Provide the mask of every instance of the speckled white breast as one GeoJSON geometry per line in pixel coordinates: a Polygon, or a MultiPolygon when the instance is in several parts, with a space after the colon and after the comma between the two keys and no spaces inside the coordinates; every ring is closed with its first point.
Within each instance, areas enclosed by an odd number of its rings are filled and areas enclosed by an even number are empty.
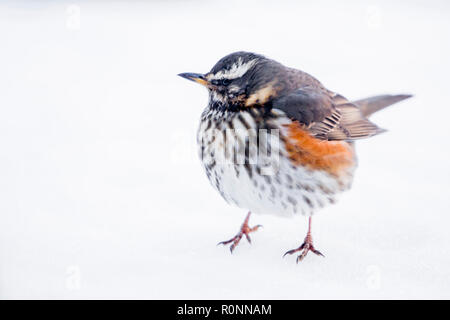
{"type": "Polygon", "coordinates": [[[266,126],[256,120],[246,111],[234,112],[211,110],[204,110],[197,137],[199,148],[199,153],[209,180],[227,202],[255,213],[265,213],[286,216],[291,216],[295,214],[312,215],[316,210],[330,203],[334,203],[336,195],[350,187],[355,167],[349,168],[346,173],[337,177],[323,171],[310,169],[302,166],[294,165],[288,157],[283,141],[287,136],[281,124],[288,124],[292,121],[276,110],[278,116],[265,122],[269,128],[279,128],[279,131],[267,131],[268,148],[271,152],[267,154],[258,153],[256,149],[249,148],[245,141],[252,140],[252,129],[249,134],[248,128],[261,128],[266,126]],[[237,159],[243,149],[247,148],[245,160],[237,159]]]}

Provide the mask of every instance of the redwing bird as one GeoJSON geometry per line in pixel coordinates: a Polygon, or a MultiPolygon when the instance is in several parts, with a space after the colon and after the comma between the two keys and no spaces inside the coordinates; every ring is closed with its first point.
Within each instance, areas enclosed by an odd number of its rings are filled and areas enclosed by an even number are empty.
{"type": "Polygon", "coordinates": [[[224,57],[207,74],[181,73],[181,77],[194,81],[206,87],[209,93],[209,102],[201,117],[197,138],[200,156],[207,176],[213,186],[227,202],[250,211],[236,236],[219,244],[230,244],[231,253],[244,235],[250,243],[249,233],[256,231],[261,225],[250,227],[248,223],[251,212],[289,216],[300,214],[310,217],[307,236],[301,246],[289,251],[284,255],[300,252],[296,262],[301,261],[309,251],[324,256],[314,247],[311,235],[311,216],[319,209],[335,201],[336,195],[350,188],[357,163],[353,141],[373,136],[385,131],[367,119],[371,114],[392,104],[411,97],[408,95],[383,95],[352,102],[344,97],[325,88],[318,80],[306,73],[283,65],[262,55],[246,52],[236,52],[224,57]]]}

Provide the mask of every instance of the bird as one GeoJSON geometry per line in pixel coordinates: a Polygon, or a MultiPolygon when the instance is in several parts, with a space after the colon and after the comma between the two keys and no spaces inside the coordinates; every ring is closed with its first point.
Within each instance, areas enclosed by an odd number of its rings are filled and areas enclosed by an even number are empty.
{"type": "Polygon", "coordinates": [[[234,237],[218,244],[229,245],[232,254],[244,236],[251,243],[250,234],[260,229],[262,225],[248,226],[251,213],[276,215],[288,217],[303,215],[308,219],[308,229],[306,237],[300,246],[286,252],[283,256],[297,254],[296,263],[302,261],[309,252],[324,256],[314,245],[312,235],[312,216],[323,207],[335,203],[339,194],[350,189],[357,165],[355,141],[377,135],[386,131],[368,119],[372,114],[393,104],[411,97],[411,94],[379,95],[356,101],[350,101],[342,95],[328,89],[318,80],[306,72],[286,66],[262,55],[250,52],[240,51],[222,57],[208,73],[179,73],[181,77],[195,82],[207,88],[209,96],[208,104],[201,115],[197,135],[198,152],[205,172],[211,184],[228,203],[249,211],[238,232],[234,237]]]}

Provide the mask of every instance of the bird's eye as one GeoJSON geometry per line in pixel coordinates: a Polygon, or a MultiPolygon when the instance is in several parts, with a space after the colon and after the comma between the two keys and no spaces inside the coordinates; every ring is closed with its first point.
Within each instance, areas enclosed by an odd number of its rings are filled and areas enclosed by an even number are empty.
{"type": "Polygon", "coordinates": [[[219,80],[212,80],[211,83],[216,86],[226,86],[230,84],[231,82],[231,80],[227,79],[221,79],[219,80]]]}

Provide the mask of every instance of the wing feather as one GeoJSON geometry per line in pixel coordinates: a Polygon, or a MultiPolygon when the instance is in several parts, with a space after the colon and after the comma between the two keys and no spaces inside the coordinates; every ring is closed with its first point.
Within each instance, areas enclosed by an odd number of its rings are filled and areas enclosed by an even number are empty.
{"type": "Polygon", "coordinates": [[[292,93],[274,100],[272,103],[273,107],[281,110],[294,121],[298,121],[312,136],[324,140],[357,140],[375,135],[384,131],[365,117],[357,106],[342,96],[316,87],[302,87],[292,93]]]}

